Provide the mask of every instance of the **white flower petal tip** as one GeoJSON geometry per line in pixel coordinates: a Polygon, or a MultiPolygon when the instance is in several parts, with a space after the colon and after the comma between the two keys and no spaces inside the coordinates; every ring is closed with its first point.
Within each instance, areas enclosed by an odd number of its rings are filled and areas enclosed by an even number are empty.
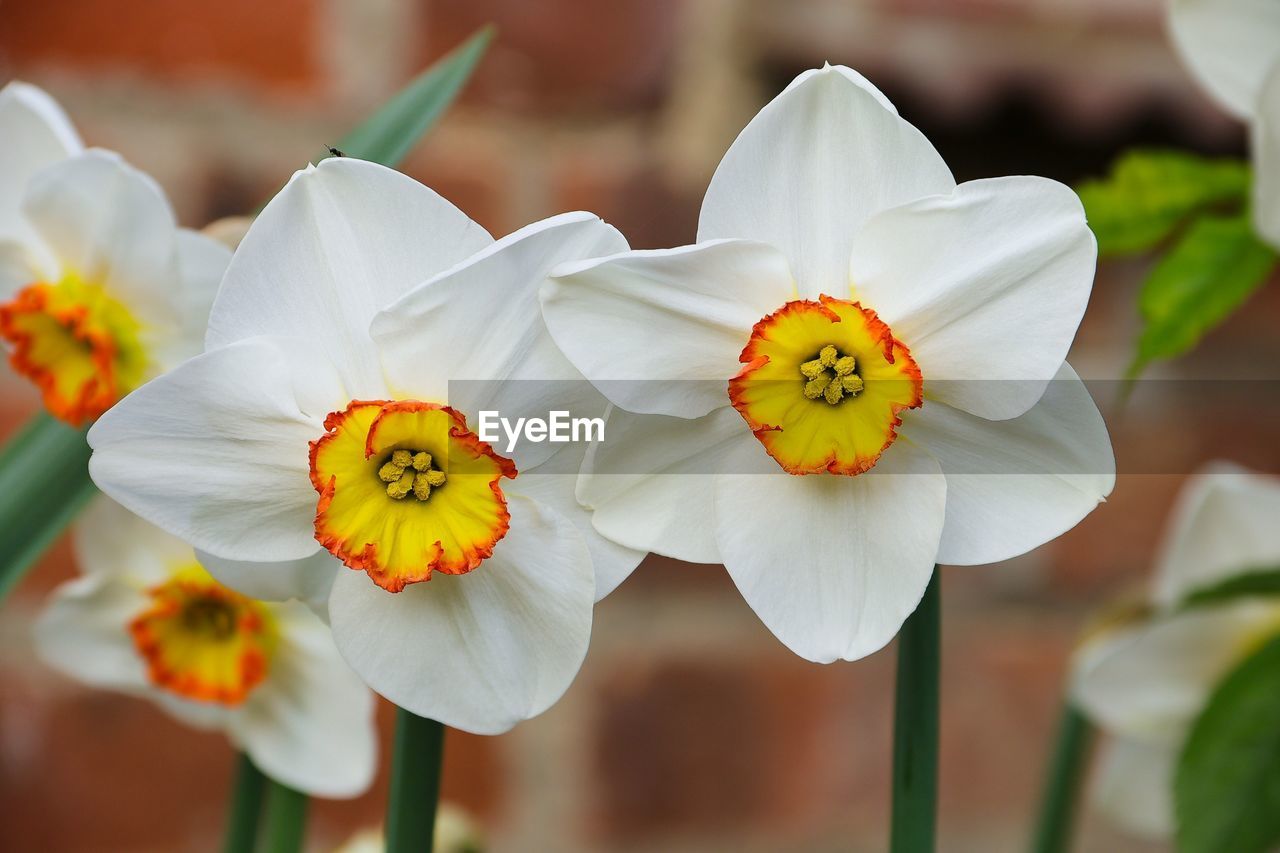
{"type": "MultiPolygon", "coordinates": [[[[514,415],[535,413],[509,397],[527,394],[550,394],[554,382],[582,379],[551,340],[541,319],[538,290],[553,269],[565,263],[627,250],[624,236],[592,213],[572,212],[535,222],[491,244],[414,288],[376,314],[369,328],[392,386],[425,399],[447,398],[474,417],[481,408],[514,415]],[[449,382],[461,382],[450,390],[449,382]]],[[[520,460],[522,471],[531,465],[529,460],[520,460]]]]}
{"type": "Polygon", "coordinates": [[[1248,119],[1256,114],[1259,93],[1269,71],[1280,58],[1280,6],[1270,0],[1169,0],[1167,5],[1169,27],[1173,42],[1186,64],[1206,90],[1224,107],[1238,117],[1248,119]]]}
{"type": "Polygon", "coordinates": [[[944,521],[947,484],[938,463],[927,451],[902,441],[870,473],[856,477],[791,475],[779,472],[757,444],[742,444],[730,470],[743,473],[723,474],[715,478],[716,540],[728,571],[744,598],[774,635],[799,656],[820,663],[864,658],[887,645],[918,605],[932,575],[944,521]]]}
{"type": "Polygon", "coordinates": [[[1259,97],[1257,114],[1252,126],[1251,137],[1255,176],[1253,190],[1254,221],[1260,236],[1274,248],[1280,252],[1280,58],[1273,65],[1259,97]]]}
{"type": "Polygon", "coordinates": [[[928,403],[904,423],[904,433],[924,446],[938,458],[947,477],[947,518],[938,555],[940,564],[975,565],[1002,561],[1033,550],[1070,530],[1109,496],[1115,484],[1115,459],[1106,425],[1084,384],[1065,363],[1038,402],[1022,416],[992,422],[938,402],[928,403]]]}
{"type": "Polygon", "coordinates": [[[435,577],[392,594],[374,585],[364,573],[341,571],[336,579],[328,608],[335,639],[344,657],[371,688],[406,710],[468,732],[497,735],[546,710],[565,692],[584,659],[590,634],[595,587],[588,547],[572,523],[529,498],[510,498],[511,529],[482,566],[464,575],[435,577]]]}
{"type": "Polygon", "coordinates": [[[1252,472],[1232,463],[1220,461],[1210,464],[1187,481],[1177,502],[1158,558],[1153,597],[1160,606],[1173,607],[1188,594],[1207,588],[1241,573],[1268,569],[1280,564],[1280,530],[1274,521],[1280,514],[1280,478],[1252,472]]]}
{"type": "Polygon", "coordinates": [[[208,350],[254,336],[285,336],[317,341],[342,376],[349,399],[378,399],[387,397],[385,378],[368,328],[376,313],[405,293],[493,242],[489,234],[441,196],[409,177],[376,164],[351,158],[333,158],[295,174],[248,228],[228,268],[211,313],[205,341],[208,350]]]}
{"type": "Polygon", "coordinates": [[[992,420],[1013,418],[1032,408],[1064,360],[1089,301],[1096,264],[1096,243],[1078,196],[1067,186],[1041,177],[1011,177],[967,182],[946,195],[920,199],[879,214],[854,239],[850,272],[855,297],[869,304],[909,347],[926,379],[929,397],[992,420]]]}
{"type": "Polygon", "coordinates": [[[835,68],[806,72],[759,112],[730,147],[711,180],[701,210],[697,241],[737,238],[760,241],[780,249],[788,260],[802,296],[815,299],[819,292],[841,297],[848,293],[848,266],[852,239],[864,222],[879,211],[927,196],[949,193],[956,185],[947,166],[923,134],[896,114],[883,95],[850,70],[835,68]]]}
{"type": "Polygon", "coordinates": [[[38,86],[22,81],[15,80],[5,85],[0,91],[0,129],[7,140],[15,138],[24,131],[33,132],[33,128],[23,126],[26,122],[34,120],[57,142],[65,157],[79,152],[83,146],[80,137],[64,110],[50,94],[38,86]]]}

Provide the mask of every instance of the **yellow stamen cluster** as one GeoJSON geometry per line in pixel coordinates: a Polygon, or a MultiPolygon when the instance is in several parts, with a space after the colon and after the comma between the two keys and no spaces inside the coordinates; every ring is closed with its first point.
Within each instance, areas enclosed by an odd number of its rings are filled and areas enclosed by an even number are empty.
{"type": "Polygon", "coordinates": [[[197,597],[186,604],[181,611],[183,625],[193,633],[209,637],[216,641],[224,641],[236,635],[238,616],[232,603],[217,597],[197,597]]]}
{"type": "Polygon", "coordinates": [[[411,492],[418,501],[426,501],[430,496],[432,489],[444,485],[447,479],[445,473],[437,468],[432,467],[432,455],[424,451],[415,452],[405,449],[396,449],[378,471],[378,478],[387,484],[386,493],[391,499],[400,500],[406,498],[411,492]]]}
{"type": "Polygon", "coordinates": [[[862,391],[864,384],[862,378],[855,373],[856,362],[854,357],[850,355],[842,356],[834,345],[829,344],[822,347],[817,358],[800,364],[800,371],[807,381],[804,387],[804,396],[810,400],[824,399],[828,404],[835,405],[846,397],[852,398],[862,391]]]}

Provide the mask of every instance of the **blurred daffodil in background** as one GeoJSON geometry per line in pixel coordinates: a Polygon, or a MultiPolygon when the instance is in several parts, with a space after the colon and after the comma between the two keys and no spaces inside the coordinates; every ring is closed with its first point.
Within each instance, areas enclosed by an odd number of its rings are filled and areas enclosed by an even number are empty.
{"type": "Polygon", "coordinates": [[[266,774],[296,790],[323,797],[352,797],[363,793],[372,781],[377,751],[373,696],[341,657],[325,624],[303,601],[267,602],[253,600],[219,583],[200,565],[191,546],[144,521],[107,498],[99,496],[75,527],[76,556],[83,575],[58,587],[36,624],[35,641],[38,655],[56,669],[88,685],[147,698],[180,721],[197,728],[220,730],[266,774]]]}
{"type": "MultiPolygon", "coordinates": [[[[1157,566],[1148,607],[1089,636],[1078,651],[1074,669],[1074,695],[1079,706],[1109,737],[1093,782],[1093,801],[1111,820],[1136,833],[1162,839],[1180,835],[1183,849],[1256,849],[1238,833],[1248,833],[1260,799],[1268,804],[1267,772],[1252,774],[1256,763],[1271,760],[1262,746],[1246,747],[1241,755],[1216,739],[1233,729],[1244,733],[1247,721],[1232,719],[1234,694],[1253,686],[1238,682],[1250,674],[1246,662],[1280,636],[1280,524],[1280,480],[1219,462],[1189,480],[1172,517],[1157,566]],[[1208,772],[1199,766],[1202,751],[1187,741],[1194,731],[1211,759],[1234,768],[1208,772]],[[1215,825],[1224,806],[1240,809],[1228,828],[1215,825]],[[1205,848],[1201,825],[1214,822],[1205,848]],[[1234,837],[1239,846],[1216,846],[1234,837]]],[[[1275,709],[1263,701],[1260,735],[1269,743],[1276,726],[1275,709]]],[[[1275,695],[1280,675],[1272,666],[1259,688],[1275,695]]]]}
{"type": "Polygon", "coordinates": [[[209,309],[232,252],[226,246],[178,224],[160,186],[112,152],[83,148],[66,115],[45,92],[19,81],[0,90],[0,138],[5,139],[6,155],[0,163],[0,337],[7,343],[11,367],[36,385],[49,412],[74,426],[92,420],[133,389],[200,351],[209,309]]]}

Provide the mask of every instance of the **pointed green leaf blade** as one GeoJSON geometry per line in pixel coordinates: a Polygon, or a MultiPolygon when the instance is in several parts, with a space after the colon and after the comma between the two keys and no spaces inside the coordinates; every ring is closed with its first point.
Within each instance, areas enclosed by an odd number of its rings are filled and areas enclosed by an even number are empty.
{"type": "Polygon", "coordinates": [[[1176,771],[1174,788],[1178,849],[1184,853],[1262,853],[1280,843],[1280,643],[1280,637],[1273,638],[1245,660],[1219,684],[1193,726],[1182,751],[1176,771]]]}
{"type": "Polygon", "coordinates": [[[1255,291],[1265,282],[1276,264],[1276,254],[1255,236],[1248,212],[1230,216],[1203,215],[1194,222],[1168,254],[1157,264],[1143,285],[1139,300],[1139,308],[1144,324],[1130,376],[1135,376],[1152,360],[1174,358],[1192,349],[1205,334],[1218,326],[1255,291]]]}
{"type": "Polygon", "coordinates": [[[1169,236],[1192,214],[1215,206],[1228,205],[1242,208],[1248,196],[1250,177],[1247,164],[1236,160],[1203,158],[1183,152],[1138,149],[1125,153],[1116,162],[1107,178],[1085,182],[1078,189],[1090,225],[1098,239],[1101,256],[1133,254],[1150,249],[1169,236]]]}
{"type": "Polygon", "coordinates": [[[379,163],[391,167],[398,165],[420,139],[435,123],[460,92],[485,52],[493,36],[493,27],[485,27],[416,78],[336,146],[346,155],[379,163]]]}

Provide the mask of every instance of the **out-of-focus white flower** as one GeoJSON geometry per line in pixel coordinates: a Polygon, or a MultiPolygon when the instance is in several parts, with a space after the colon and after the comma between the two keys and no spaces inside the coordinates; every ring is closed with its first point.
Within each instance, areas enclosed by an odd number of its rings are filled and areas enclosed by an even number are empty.
{"type": "Polygon", "coordinates": [[[1185,63],[1209,93],[1229,112],[1249,123],[1255,173],[1253,201],[1254,222],[1263,239],[1280,249],[1280,4],[1270,0],[1168,0],[1168,21],[1173,41],[1185,63]]]}
{"type": "Polygon", "coordinates": [[[483,410],[524,414],[536,405],[573,410],[547,399],[549,380],[564,380],[570,395],[591,389],[551,343],[538,310],[537,289],[552,265],[626,248],[619,232],[588,213],[567,214],[535,223],[497,242],[439,195],[398,172],[352,158],[334,158],[297,173],[254,222],[231,263],[210,319],[206,353],[133,392],[90,431],[91,473],[100,487],[127,507],[196,545],[213,574],[241,591],[263,599],[286,597],[318,579],[333,584],[327,607],[337,646],[369,685],[402,708],[479,734],[500,732],[546,709],[568,688],[587,651],[594,601],[626,577],[642,557],[597,535],[573,494],[576,472],[543,474],[542,467],[574,445],[535,443],[509,459],[479,438],[467,421],[483,410]],[[271,568],[236,561],[277,561],[271,568]]]}
{"type": "Polygon", "coordinates": [[[323,621],[300,601],[270,603],[252,600],[220,584],[200,566],[191,547],[101,496],[75,527],[75,546],[83,576],[59,587],[35,627],[36,652],[50,665],[87,684],[150,698],[178,719],[195,727],[220,729],[269,776],[296,789],[318,796],[349,797],[361,794],[371,783],[377,760],[373,696],[341,658],[323,621]]]}
{"type": "MultiPolygon", "coordinates": [[[[480,853],[485,847],[475,822],[469,814],[461,808],[449,802],[440,802],[437,812],[433,848],[433,853],[480,853]]],[[[385,853],[386,847],[385,835],[379,827],[358,831],[334,853],[385,853]]]]}
{"type": "Polygon", "coordinates": [[[827,67],[802,74],[749,123],[720,163],[702,205],[697,244],[669,250],[631,252],[559,267],[543,290],[544,317],[558,346],[620,409],[653,417],[614,419],[579,490],[599,530],[622,544],[694,562],[723,562],[746,600],[771,630],[795,652],[816,662],[860,658],[887,644],[921,599],[936,562],[977,565],[1022,554],[1071,528],[1112,490],[1115,467],[1105,426],[1087,391],[1064,360],[1091,291],[1097,249],[1077,196],[1062,184],[1029,176],[956,183],[934,147],[867,80],[845,67],[827,67]]]}
{"type": "Polygon", "coordinates": [[[164,193],[153,180],[124,162],[118,155],[100,150],[83,151],[78,137],[61,109],[46,93],[26,83],[11,83],[0,91],[0,137],[6,149],[0,164],[0,336],[9,344],[11,366],[38,386],[48,411],[74,425],[94,418],[139,384],[199,352],[210,305],[232,253],[225,246],[178,225],[164,193]]]}
{"type": "Polygon", "coordinates": [[[1082,709],[1111,736],[1094,781],[1093,798],[1099,808],[1118,824],[1138,834],[1161,838],[1173,831],[1172,785],[1178,752],[1190,726],[1223,676],[1280,630],[1280,605],[1273,599],[1249,598],[1185,608],[1178,606],[1190,594],[1251,570],[1274,569],[1280,562],[1280,481],[1219,462],[1189,481],[1177,507],[1156,568],[1151,617],[1106,630],[1083,642],[1074,662],[1074,694],[1082,709]]]}

